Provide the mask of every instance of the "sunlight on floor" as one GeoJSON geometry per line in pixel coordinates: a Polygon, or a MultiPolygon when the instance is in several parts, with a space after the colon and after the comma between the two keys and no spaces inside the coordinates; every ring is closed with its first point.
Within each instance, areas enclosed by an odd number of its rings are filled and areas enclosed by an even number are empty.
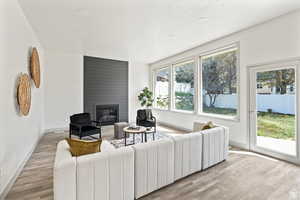
{"type": "Polygon", "coordinates": [[[267,137],[261,136],[257,136],[257,146],[272,150],[286,154],[291,155],[296,155],[296,145],[295,141],[289,140],[278,139],[267,137]]]}
{"type": "Polygon", "coordinates": [[[229,153],[234,154],[239,154],[253,156],[261,158],[272,161],[277,162],[278,162],[278,160],[270,157],[259,154],[252,152],[245,151],[233,150],[229,150],[229,153]]]}

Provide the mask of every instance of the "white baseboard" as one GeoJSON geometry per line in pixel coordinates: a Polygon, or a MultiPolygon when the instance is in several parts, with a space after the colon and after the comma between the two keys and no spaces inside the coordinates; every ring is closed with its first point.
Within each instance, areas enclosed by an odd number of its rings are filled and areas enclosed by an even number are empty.
{"type": "Polygon", "coordinates": [[[35,143],[33,145],[30,151],[27,153],[25,157],[20,163],[17,167],[13,175],[10,179],[7,184],[4,185],[2,193],[0,193],[0,200],[5,200],[5,198],[11,189],[15,182],[17,178],[18,178],[27,162],[30,158],[35,149],[39,142],[41,138],[40,136],[35,143]]]}
{"type": "Polygon", "coordinates": [[[230,146],[237,147],[241,149],[248,150],[249,150],[249,145],[242,143],[234,141],[229,141],[230,146]]]}
{"type": "Polygon", "coordinates": [[[70,130],[69,129],[69,127],[63,127],[61,128],[54,128],[46,129],[44,130],[44,134],[49,133],[60,133],[66,131],[70,130]]]}

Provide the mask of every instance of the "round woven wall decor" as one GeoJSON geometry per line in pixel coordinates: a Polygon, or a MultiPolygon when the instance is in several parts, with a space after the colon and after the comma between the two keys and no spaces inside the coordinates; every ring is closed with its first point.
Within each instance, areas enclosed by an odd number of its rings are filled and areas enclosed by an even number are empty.
{"type": "Polygon", "coordinates": [[[21,114],[25,116],[27,116],[29,113],[31,105],[31,92],[30,79],[29,75],[25,74],[21,74],[20,79],[19,77],[19,82],[17,90],[17,98],[21,114]]]}
{"type": "Polygon", "coordinates": [[[35,84],[36,88],[39,88],[40,86],[40,65],[38,52],[36,48],[33,48],[31,55],[30,62],[30,66],[31,76],[35,84]]]}

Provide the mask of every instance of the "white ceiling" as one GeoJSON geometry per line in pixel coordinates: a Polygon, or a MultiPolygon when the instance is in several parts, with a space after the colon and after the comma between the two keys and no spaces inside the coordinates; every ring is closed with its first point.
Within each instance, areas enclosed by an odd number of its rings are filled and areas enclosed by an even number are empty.
{"type": "Polygon", "coordinates": [[[223,36],[265,21],[300,8],[300,0],[294,0],[174,0],[38,0],[18,0],[45,49],[58,52],[77,53],[109,58],[140,61],[149,63],[223,36]]]}

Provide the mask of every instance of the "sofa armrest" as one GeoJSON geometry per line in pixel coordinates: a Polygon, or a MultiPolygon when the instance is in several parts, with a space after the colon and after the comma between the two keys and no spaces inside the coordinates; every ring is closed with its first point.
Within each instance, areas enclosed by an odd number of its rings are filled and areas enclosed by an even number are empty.
{"type": "Polygon", "coordinates": [[[72,156],[69,150],[69,146],[66,140],[62,140],[64,141],[59,142],[57,146],[57,149],[55,159],[53,174],[54,180],[53,184],[54,192],[54,200],[66,200],[64,199],[72,200],[76,200],[76,158],[72,156]]]}
{"type": "Polygon", "coordinates": [[[193,132],[197,132],[202,130],[202,129],[206,123],[202,122],[194,122],[193,125],[193,132]]]}

